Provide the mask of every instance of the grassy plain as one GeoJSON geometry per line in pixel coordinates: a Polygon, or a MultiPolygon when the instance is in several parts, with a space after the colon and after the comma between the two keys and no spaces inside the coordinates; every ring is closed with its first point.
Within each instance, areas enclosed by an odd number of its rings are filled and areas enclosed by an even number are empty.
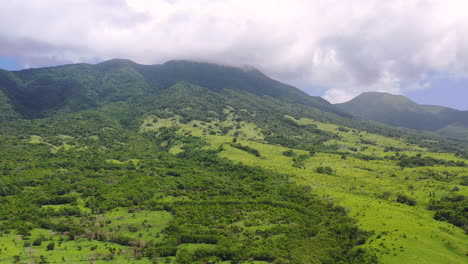
{"type": "MultiPolygon", "coordinates": [[[[178,124],[181,133],[204,137],[211,145],[207,148],[218,149],[222,146],[221,156],[247,165],[257,166],[292,176],[291,180],[305,187],[309,187],[314,194],[343,206],[353,218],[357,219],[359,225],[362,229],[376,232],[364,247],[369,248],[378,255],[382,263],[467,263],[468,237],[461,229],[450,224],[433,219],[434,213],[426,209],[430,199],[439,198],[452,194],[455,186],[459,189],[456,193],[468,196],[468,187],[458,185],[461,176],[468,175],[467,168],[439,166],[404,168],[397,165],[396,161],[382,158],[397,154],[384,149],[392,147],[398,148],[402,154],[413,155],[420,153],[425,156],[449,160],[463,160],[450,153],[435,153],[403,141],[345,128],[342,132],[338,126],[303,118],[295,121],[303,125],[313,124],[322,130],[339,133],[340,140],[331,140],[325,144],[337,144],[342,151],[349,151],[350,155],[344,159],[341,154],[317,153],[305,161],[305,168],[293,167],[293,159],[281,153],[291,149],[260,142],[262,136],[260,130],[252,124],[238,124],[243,130],[243,134],[237,133],[237,142],[259,150],[262,156],[256,157],[229,145],[234,139],[235,128],[223,135],[218,131],[213,135],[208,132],[210,128],[227,125],[215,120],[208,125],[195,121],[185,124],[178,124]],[[395,202],[398,194],[404,194],[414,198],[416,202],[415,207],[395,202]],[[330,166],[335,172],[331,175],[317,173],[315,169],[321,166],[330,166]],[[376,157],[376,160],[365,160],[351,157],[351,153],[359,153],[376,157]],[[427,175],[447,175],[447,182],[427,175]],[[359,151],[352,151],[353,147],[359,151]]],[[[308,151],[293,149],[294,153],[308,155],[308,151]]]]}
{"type": "MultiPolygon", "coordinates": [[[[325,145],[336,146],[342,154],[319,152],[312,155],[308,151],[267,144],[262,130],[254,124],[241,120],[226,107],[225,113],[229,116],[222,121],[214,118],[209,122],[194,120],[183,123],[180,116],[164,118],[149,115],[140,126],[140,132],[157,131],[164,127],[177,127],[179,135],[190,135],[202,138],[208,143],[207,149],[222,149],[219,156],[250,166],[258,166],[265,169],[289,175],[291,181],[308,189],[319,198],[332,201],[345,208],[349,215],[357,220],[360,228],[375,232],[364,246],[377,254],[381,263],[414,263],[455,264],[468,262],[468,237],[462,230],[448,223],[433,220],[434,212],[426,209],[431,199],[439,198],[455,193],[468,195],[468,187],[459,185],[462,176],[468,175],[465,167],[438,166],[407,168],[399,167],[396,160],[391,158],[401,154],[412,156],[418,154],[439,159],[458,161],[462,159],[452,154],[431,152],[424,148],[400,140],[320,122],[306,118],[296,119],[289,116],[285,117],[301,125],[313,125],[321,130],[338,134],[340,138],[327,141],[325,145]],[[293,157],[283,155],[286,150],[306,157],[301,168],[295,167],[293,157]],[[401,193],[416,199],[416,206],[397,203],[396,198],[401,193]],[[258,150],[260,158],[231,145],[234,139],[240,144],[258,150]],[[333,174],[323,174],[316,171],[320,166],[333,168],[333,174]],[[372,157],[366,160],[360,156],[372,157]]],[[[23,263],[41,262],[41,256],[50,263],[78,263],[82,262],[99,263],[151,263],[148,258],[137,256],[127,247],[111,242],[103,242],[82,237],[72,240],[45,229],[33,229],[29,238],[30,244],[15,233],[3,234],[0,238],[0,262],[17,258],[23,263]],[[49,243],[55,243],[55,250],[46,250],[49,243]],[[42,239],[41,245],[32,245],[32,240],[42,239]]],[[[170,223],[172,215],[165,211],[134,211],[118,208],[108,212],[83,218],[67,217],[56,221],[85,221],[90,229],[108,236],[112,234],[129,238],[142,244],[159,236],[162,229],[170,223]]],[[[73,138],[62,135],[50,142],[44,138],[33,135],[28,141],[32,144],[43,144],[51,147],[50,152],[73,149],[77,151],[82,147],[73,143],[73,138]]],[[[107,159],[110,164],[139,166],[139,159],[107,159]]],[[[178,247],[191,251],[200,248],[209,248],[214,245],[187,243],[178,247]]],[[[168,151],[174,155],[183,151],[183,144],[176,144],[168,151]]],[[[84,201],[78,200],[77,205],[85,212],[84,201]]],[[[262,229],[262,225],[252,225],[245,229],[262,229]]],[[[165,202],[171,202],[171,197],[165,197],[165,202]]],[[[43,207],[61,207],[48,205],[43,207]]],[[[100,141],[98,137],[92,139],[100,141]]]]}

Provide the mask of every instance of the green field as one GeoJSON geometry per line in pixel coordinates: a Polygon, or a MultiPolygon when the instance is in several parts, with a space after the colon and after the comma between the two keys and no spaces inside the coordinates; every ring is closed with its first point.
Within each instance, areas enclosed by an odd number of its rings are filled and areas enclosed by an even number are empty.
{"type": "MultiPolygon", "coordinates": [[[[461,176],[468,174],[468,169],[457,167],[437,166],[410,168],[402,168],[390,160],[379,160],[367,161],[350,157],[342,159],[341,155],[324,153],[319,153],[307,159],[303,169],[294,167],[292,159],[281,154],[289,148],[252,141],[252,136],[237,141],[260,151],[262,157],[255,157],[229,145],[234,140],[232,136],[209,135],[203,132],[204,127],[200,125],[196,128],[179,124],[181,134],[189,131],[195,135],[203,135],[213,149],[223,146],[221,156],[247,165],[258,166],[274,171],[292,175],[295,182],[300,185],[310,187],[312,193],[337,203],[345,208],[351,216],[357,219],[360,227],[376,233],[365,246],[377,254],[382,263],[463,263],[467,261],[468,238],[463,230],[448,223],[435,220],[432,212],[426,209],[430,199],[440,198],[452,194],[455,186],[459,189],[458,194],[468,195],[468,187],[458,185],[461,176]],[[417,202],[416,206],[404,205],[395,201],[400,192],[415,198],[417,202]],[[425,177],[429,174],[442,174],[446,172],[454,176],[447,182],[425,177]],[[320,166],[331,166],[336,172],[332,175],[320,174],[313,170],[320,166]]],[[[338,144],[347,151],[349,147],[363,148],[362,140],[374,142],[366,150],[358,152],[380,157],[396,154],[392,152],[384,152],[385,147],[397,147],[403,149],[406,154],[421,153],[425,156],[450,160],[462,160],[451,154],[430,152],[424,148],[374,134],[349,132],[339,132],[342,137],[339,141],[332,141],[327,144],[338,144]]],[[[301,118],[302,125],[312,123],[325,130],[336,131],[338,126],[301,118]]],[[[257,130],[252,126],[246,134],[251,135],[257,130]]],[[[298,154],[309,154],[303,150],[293,150],[298,154]]]]}

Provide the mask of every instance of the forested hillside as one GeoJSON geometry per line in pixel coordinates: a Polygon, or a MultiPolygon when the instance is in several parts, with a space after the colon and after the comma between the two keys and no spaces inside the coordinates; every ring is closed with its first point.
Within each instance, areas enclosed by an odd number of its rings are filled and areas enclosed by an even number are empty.
{"type": "Polygon", "coordinates": [[[2,71],[0,79],[0,147],[0,262],[15,263],[385,263],[467,263],[468,217],[467,213],[468,177],[467,142],[354,119],[322,99],[308,96],[295,88],[270,79],[257,70],[181,61],[173,61],[162,65],[146,66],[123,60],[114,60],[95,65],[81,64],[13,72],[2,71]]]}

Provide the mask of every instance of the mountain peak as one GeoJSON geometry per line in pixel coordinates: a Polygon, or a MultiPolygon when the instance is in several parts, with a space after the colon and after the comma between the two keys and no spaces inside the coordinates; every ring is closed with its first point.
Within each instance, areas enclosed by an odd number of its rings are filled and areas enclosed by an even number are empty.
{"type": "Polygon", "coordinates": [[[392,94],[387,92],[382,92],[368,91],[370,92],[366,92],[362,93],[353,99],[347,102],[350,102],[356,100],[371,100],[375,101],[376,100],[381,102],[392,103],[400,102],[401,103],[405,103],[416,104],[405,96],[401,95],[392,94]]]}
{"type": "Polygon", "coordinates": [[[253,66],[249,65],[235,65],[219,63],[206,61],[188,60],[171,60],[169,61],[168,61],[163,64],[164,66],[175,67],[207,67],[218,68],[226,70],[240,70],[244,72],[249,72],[264,75],[262,72],[253,66]]]}
{"type": "Polygon", "coordinates": [[[384,92],[364,92],[358,96],[348,102],[335,105],[353,114],[361,117],[365,117],[372,113],[367,113],[367,109],[372,109],[375,111],[381,111],[388,112],[386,111],[397,112],[407,111],[412,112],[420,112],[419,105],[404,96],[400,95],[396,95],[384,92]]]}
{"type": "Polygon", "coordinates": [[[344,111],[361,118],[384,123],[391,125],[423,130],[436,131],[452,124],[467,124],[468,116],[468,112],[465,112],[439,106],[435,106],[421,105],[416,103],[404,96],[381,92],[366,92],[345,103],[336,104],[337,107],[344,111]]]}
{"type": "Polygon", "coordinates": [[[115,58],[96,64],[95,66],[99,69],[108,71],[106,70],[109,70],[115,68],[126,67],[138,65],[138,64],[128,59],[121,59],[115,58]]]}
{"type": "Polygon", "coordinates": [[[97,64],[97,65],[110,64],[137,64],[133,61],[128,59],[114,58],[97,64]]]}

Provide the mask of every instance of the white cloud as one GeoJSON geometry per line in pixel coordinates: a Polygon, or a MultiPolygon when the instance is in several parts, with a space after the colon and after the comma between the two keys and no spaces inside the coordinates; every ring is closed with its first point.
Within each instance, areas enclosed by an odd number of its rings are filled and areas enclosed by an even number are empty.
{"type": "Polygon", "coordinates": [[[166,0],[7,0],[0,0],[0,55],[19,56],[25,65],[40,66],[67,62],[96,61],[115,57],[128,58],[141,63],[160,63],[172,59],[196,59],[231,64],[251,64],[280,80],[302,87],[328,87],[324,97],[333,102],[344,101],[364,91],[382,91],[401,93],[411,89],[421,89],[429,85],[426,81],[428,71],[445,71],[460,74],[468,74],[468,17],[464,14],[468,7],[468,2],[460,0],[358,0],[350,1],[328,0],[166,0]]]}

